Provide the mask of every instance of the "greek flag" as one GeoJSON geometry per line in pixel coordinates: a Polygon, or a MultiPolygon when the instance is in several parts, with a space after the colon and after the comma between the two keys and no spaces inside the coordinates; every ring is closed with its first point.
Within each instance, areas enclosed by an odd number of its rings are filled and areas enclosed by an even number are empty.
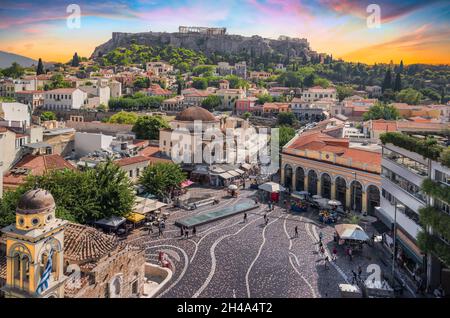
{"type": "Polygon", "coordinates": [[[51,276],[53,264],[52,265],[53,249],[51,249],[48,258],[44,271],[41,277],[37,287],[36,292],[39,296],[43,292],[48,288],[49,282],[51,276]]]}

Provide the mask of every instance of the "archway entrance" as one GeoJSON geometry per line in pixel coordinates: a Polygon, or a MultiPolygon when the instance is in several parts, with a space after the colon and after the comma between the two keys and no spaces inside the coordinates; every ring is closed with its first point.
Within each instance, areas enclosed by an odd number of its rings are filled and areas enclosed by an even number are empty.
{"type": "Polygon", "coordinates": [[[287,188],[291,189],[292,187],[292,183],[293,171],[291,166],[290,165],[286,165],[285,167],[284,180],[285,178],[284,186],[287,188]]]}
{"type": "Polygon", "coordinates": [[[370,215],[374,215],[375,213],[375,207],[380,206],[380,193],[379,189],[375,186],[373,185],[369,185],[367,189],[367,207],[368,211],[367,211],[370,215]]]}
{"type": "Polygon", "coordinates": [[[304,179],[305,177],[303,168],[299,167],[296,170],[296,191],[304,191],[304,179]]]}
{"type": "Polygon", "coordinates": [[[347,187],[345,179],[341,177],[337,177],[335,181],[335,194],[336,200],[340,201],[344,207],[347,207],[346,196],[347,187]]]}
{"type": "Polygon", "coordinates": [[[312,195],[316,195],[317,193],[317,186],[318,178],[317,174],[314,170],[310,170],[308,173],[308,192],[312,195]]]}
{"type": "Polygon", "coordinates": [[[350,188],[351,194],[351,199],[350,206],[352,210],[359,212],[361,212],[362,208],[362,188],[363,190],[361,183],[357,181],[352,181],[350,188]]]}
{"type": "Polygon", "coordinates": [[[323,173],[321,177],[321,194],[323,198],[326,198],[331,199],[331,178],[327,173],[323,173]]]}

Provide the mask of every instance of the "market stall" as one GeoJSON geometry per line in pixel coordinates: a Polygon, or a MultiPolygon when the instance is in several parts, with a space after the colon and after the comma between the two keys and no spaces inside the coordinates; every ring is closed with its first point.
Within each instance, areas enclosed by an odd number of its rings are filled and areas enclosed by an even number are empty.
{"type": "Polygon", "coordinates": [[[337,224],[335,228],[339,245],[343,245],[345,244],[356,247],[362,250],[362,244],[370,240],[370,238],[360,226],[356,224],[337,224]]]}
{"type": "Polygon", "coordinates": [[[265,197],[268,201],[277,202],[279,201],[280,197],[280,192],[285,191],[285,188],[279,184],[274,182],[267,182],[258,186],[259,190],[263,191],[265,197]]]}
{"type": "Polygon", "coordinates": [[[290,203],[291,205],[291,210],[295,212],[306,212],[309,204],[307,199],[309,195],[310,194],[306,191],[302,191],[298,192],[296,191],[291,193],[290,203]]]}

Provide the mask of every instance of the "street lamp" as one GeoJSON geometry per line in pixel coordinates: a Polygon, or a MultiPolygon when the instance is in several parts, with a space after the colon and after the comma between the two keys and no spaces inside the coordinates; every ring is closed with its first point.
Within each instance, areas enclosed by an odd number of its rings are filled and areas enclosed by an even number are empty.
{"type": "Polygon", "coordinates": [[[392,268],[392,284],[394,284],[395,271],[396,251],[396,240],[397,220],[397,209],[403,209],[405,208],[404,205],[397,203],[397,201],[395,201],[394,204],[394,221],[393,232],[394,230],[393,237],[393,249],[392,268]]]}

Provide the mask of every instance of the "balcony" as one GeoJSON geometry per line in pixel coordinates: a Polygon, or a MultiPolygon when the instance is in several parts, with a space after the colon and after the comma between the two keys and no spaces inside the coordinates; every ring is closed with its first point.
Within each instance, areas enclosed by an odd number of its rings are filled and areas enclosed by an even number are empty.
{"type": "MultiPolygon", "coordinates": [[[[397,209],[397,215],[396,219],[398,225],[412,237],[416,238],[417,240],[417,236],[422,229],[420,225],[419,225],[413,220],[406,215],[401,209],[397,209]]],[[[382,196],[380,199],[380,208],[376,209],[384,216],[387,217],[392,224],[395,217],[395,209],[393,204],[384,198],[382,196]]]]}
{"type": "Polygon", "coordinates": [[[389,179],[383,176],[382,181],[382,188],[390,193],[396,198],[404,204],[416,212],[418,212],[421,207],[422,209],[425,205],[425,202],[420,199],[416,196],[410,193],[389,179]]]}

